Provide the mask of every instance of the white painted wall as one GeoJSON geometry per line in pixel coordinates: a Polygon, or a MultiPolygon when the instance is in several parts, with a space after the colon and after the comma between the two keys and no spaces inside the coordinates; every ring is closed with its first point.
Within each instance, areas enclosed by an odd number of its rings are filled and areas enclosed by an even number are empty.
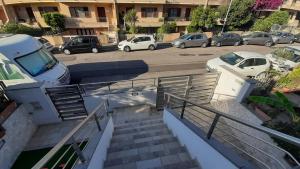
{"type": "Polygon", "coordinates": [[[87,169],[102,169],[104,164],[105,159],[106,161],[107,151],[108,147],[109,149],[111,139],[113,134],[114,128],[112,117],[111,116],[104,131],[98,144],[94,153],[87,169]]]}
{"type": "Polygon", "coordinates": [[[6,135],[2,138],[4,139],[6,143],[4,145],[0,150],[0,168],[3,169],[10,169],[15,161],[19,155],[23,150],[30,139],[31,137],[34,133],[36,129],[36,125],[33,122],[32,117],[27,111],[24,106],[25,105],[20,105],[8,119],[4,122],[3,126],[6,130],[6,135]]]}
{"type": "Polygon", "coordinates": [[[221,74],[213,96],[213,100],[217,100],[225,98],[233,98],[238,102],[242,102],[244,98],[246,98],[251,92],[254,89],[255,85],[255,81],[247,78],[235,71],[234,71],[226,66],[221,66],[220,69],[221,74]]]}
{"type": "Polygon", "coordinates": [[[17,103],[24,104],[28,112],[32,114],[34,123],[39,125],[41,124],[45,124],[61,122],[61,120],[58,116],[58,114],[55,108],[50,99],[46,94],[46,92],[42,84],[42,83],[37,82],[33,82],[31,83],[26,83],[15,85],[8,86],[6,89],[6,92],[9,98],[16,101],[17,103]]]}
{"type": "Polygon", "coordinates": [[[179,139],[180,143],[186,147],[189,153],[193,159],[197,160],[197,161],[202,169],[237,169],[237,167],[229,161],[223,156],[203,140],[176,118],[169,112],[165,109],[164,112],[163,116],[164,122],[177,138],[179,139]]]}

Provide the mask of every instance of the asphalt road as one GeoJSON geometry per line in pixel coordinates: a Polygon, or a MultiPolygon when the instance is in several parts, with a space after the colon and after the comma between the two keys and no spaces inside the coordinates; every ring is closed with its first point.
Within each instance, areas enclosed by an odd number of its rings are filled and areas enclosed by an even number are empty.
{"type": "MultiPolygon", "coordinates": [[[[270,53],[274,47],[271,48],[263,46],[257,46],[251,45],[234,47],[236,46],[211,47],[203,48],[198,47],[194,48],[179,49],[163,44],[165,45],[160,45],[158,49],[154,51],[143,50],[139,51],[135,51],[127,53],[122,51],[117,51],[115,46],[110,46],[104,47],[103,51],[97,54],[89,53],[74,54],[70,55],[58,54],[55,55],[58,59],[66,64],[70,70],[73,84],[83,81],[87,78],[99,81],[100,77],[121,76],[135,75],[136,76],[143,74],[154,72],[177,71],[183,72],[189,70],[195,70],[204,71],[207,60],[217,57],[226,53],[237,51],[250,51],[265,54],[270,53]]],[[[280,47],[285,45],[276,45],[280,47]]],[[[300,44],[292,44],[296,46],[300,44]]]]}

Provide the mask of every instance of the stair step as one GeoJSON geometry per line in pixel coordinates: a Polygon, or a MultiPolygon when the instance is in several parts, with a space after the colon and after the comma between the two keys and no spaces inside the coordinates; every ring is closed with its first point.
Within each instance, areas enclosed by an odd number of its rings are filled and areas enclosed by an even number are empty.
{"type": "MultiPolygon", "coordinates": [[[[176,161],[180,160],[179,155],[176,154],[183,153],[187,150],[183,147],[180,147],[168,148],[162,145],[156,145],[158,146],[153,146],[153,150],[157,150],[156,151],[152,151],[150,150],[149,152],[139,153],[139,149],[133,149],[129,151],[124,151],[116,153],[112,153],[108,155],[108,160],[105,161],[104,166],[104,167],[108,167],[116,165],[124,165],[130,163],[136,162],[140,162],[145,160],[149,160],[159,158],[161,158],[163,165],[164,163],[168,164],[168,159],[169,161],[172,156],[176,157],[176,161]]],[[[151,147],[148,148],[151,149],[151,147]]]]}
{"type": "Polygon", "coordinates": [[[126,124],[124,125],[119,125],[114,127],[115,130],[130,128],[132,127],[146,125],[159,123],[163,123],[163,119],[161,118],[156,118],[158,119],[153,119],[140,121],[126,124]]]}
{"type": "Polygon", "coordinates": [[[136,133],[144,131],[148,131],[157,129],[162,128],[166,128],[166,126],[162,123],[160,124],[155,124],[147,126],[141,126],[134,128],[127,129],[114,131],[114,136],[116,135],[125,134],[136,133]]]}
{"type": "Polygon", "coordinates": [[[128,141],[136,139],[144,138],[149,137],[153,137],[161,135],[170,134],[172,133],[166,128],[160,128],[160,129],[148,131],[139,132],[139,133],[126,134],[114,136],[111,141],[111,143],[119,143],[123,141],[128,141]]]}
{"type": "Polygon", "coordinates": [[[140,117],[128,120],[123,120],[125,121],[115,126],[117,126],[126,125],[132,123],[144,121],[148,120],[161,119],[162,119],[162,115],[160,114],[154,114],[156,115],[152,115],[145,117],[142,118],[140,117]]]}
{"type": "Polygon", "coordinates": [[[163,165],[163,169],[201,169],[198,166],[197,162],[194,160],[186,160],[188,161],[183,161],[175,163],[167,164],[168,165],[163,165]]]}
{"type": "Polygon", "coordinates": [[[110,146],[108,150],[108,153],[116,152],[121,151],[137,148],[141,148],[149,146],[157,145],[162,144],[173,143],[177,143],[178,145],[177,139],[174,137],[169,137],[167,138],[159,138],[151,141],[135,143],[133,144],[129,144],[125,146],[119,146],[121,145],[115,146],[110,146]]]}

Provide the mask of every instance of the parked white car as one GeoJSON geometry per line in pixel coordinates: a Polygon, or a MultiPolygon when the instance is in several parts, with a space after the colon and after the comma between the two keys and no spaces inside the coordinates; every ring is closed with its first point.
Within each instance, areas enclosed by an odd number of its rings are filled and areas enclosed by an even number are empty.
{"type": "Polygon", "coordinates": [[[300,46],[286,46],[288,47],[283,47],[283,50],[286,50],[291,52],[292,56],[289,58],[284,58],[276,55],[276,50],[271,53],[266,55],[267,58],[271,61],[272,67],[276,70],[283,71],[287,70],[291,70],[296,67],[299,66],[300,66],[300,46]]]}
{"type": "Polygon", "coordinates": [[[128,52],[132,50],[139,50],[144,49],[155,50],[157,46],[157,44],[153,36],[151,35],[135,35],[135,36],[127,40],[121,41],[118,45],[119,50],[122,50],[128,52]]]}
{"type": "Polygon", "coordinates": [[[223,55],[217,58],[212,59],[207,62],[207,69],[208,71],[217,70],[218,72],[220,65],[225,65],[234,70],[248,77],[256,77],[270,68],[270,62],[265,56],[258,53],[252,52],[241,51],[239,52],[234,52],[223,55]]]}

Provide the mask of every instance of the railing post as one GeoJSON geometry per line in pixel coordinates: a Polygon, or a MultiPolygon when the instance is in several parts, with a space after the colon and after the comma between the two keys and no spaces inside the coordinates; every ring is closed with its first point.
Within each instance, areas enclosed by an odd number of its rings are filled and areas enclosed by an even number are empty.
{"type": "Polygon", "coordinates": [[[94,116],[97,126],[98,130],[101,131],[101,128],[100,123],[96,114],[94,114],[94,116]]]}
{"type": "Polygon", "coordinates": [[[86,160],[81,150],[80,149],[80,148],[77,144],[75,139],[73,138],[75,137],[70,138],[72,139],[72,147],[73,149],[77,155],[79,159],[83,164],[86,160]]]}
{"type": "Polygon", "coordinates": [[[217,113],[213,121],[207,134],[207,139],[210,139],[213,132],[220,117],[219,113],[218,115],[217,113]]]}
{"type": "Polygon", "coordinates": [[[184,113],[186,105],[186,101],[184,100],[182,109],[180,117],[182,120],[184,116],[184,113]]]}

